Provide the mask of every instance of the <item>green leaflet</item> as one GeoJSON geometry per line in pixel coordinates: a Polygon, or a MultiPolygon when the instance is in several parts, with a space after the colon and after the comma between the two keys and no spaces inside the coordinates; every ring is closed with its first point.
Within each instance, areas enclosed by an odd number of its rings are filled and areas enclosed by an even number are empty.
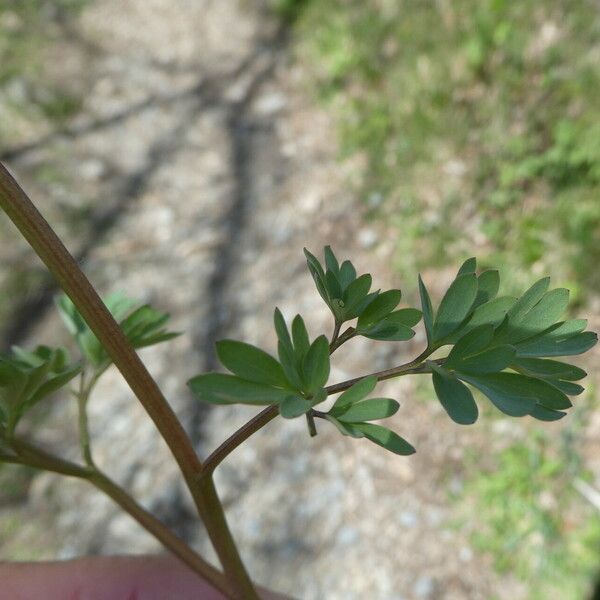
{"type": "Polygon", "coordinates": [[[266,405],[280,403],[290,395],[289,391],[264,384],[248,381],[234,375],[218,373],[207,373],[192,378],[188,383],[192,391],[202,401],[217,404],[228,404],[237,403],[255,405],[266,405]]]}
{"type": "MultiPolygon", "coordinates": [[[[532,337],[555,325],[567,307],[569,294],[568,289],[558,288],[544,294],[541,299],[528,310],[524,310],[523,306],[517,311],[513,312],[515,307],[508,311],[507,319],[498,330],[496,337],[498,343],[506,342],[514,344],[532,337]]],[[[527,306],[531,305],[530,301],[527,306]]]]}
{"type": "Polygon", "coordinates": [[[517,355],[520,357],[539,357],[568,356],[581,354],[592,348],[597,342],[598,338],[596,332],[583,332],[569,337],[561,338],[550,334],[539,336],[535,339],[527,340],[516,345],[517,355]]]}
{"type": "Polygon", "coordinates": [[[499,289],[500,281],[499,272],[496,270],[486,270],[478,276],[478,289],[475,301],[474,300],[473,308],[495,299],[499,289]]]}
{"type": "Polygon", "coordinates": [[[418,277],[419,288],[424,326],[425,326],[428,343],[430,346],[433,342],[433,326],[434,318],[431,300],[426,287],[420,275],[418,277]]]}
{"type": "Polygon", "coordinates": [[[356,271],[352,263],[348,259],[342,263],[339,272],[339,279],[342,291],[345,291],[352,282],[356,280],[356,271]]]}
{"type": "Polygon", "coordinates": [[[478,288],[476,275],[472,274],[464,274],[457,277],[452,283],[441,301],[435,320],[433,328],[433,341],[438,342],[457,329],[468,315],[475,300],[478,288]]]}
{"type": "Polygon", "coordinates": [[[398,324],[410,328],[418,324],[422,316],[422,312],[413,308],[403,308],[392,312],[385,318],[386,322],[398,324]]]}
{"type": "Polygon", "coordinates": [[[432,380],[436,394],[440,402],[452,420],[458,424],[467,425],[475,423],[478,417],[478,409],[472,394],[468,388],[460,381],[451,375],[444,369],[438,366],[431,361],[426,361],[432,370],[432,380]]]}
{"type": "Polygon", "coordinates": [[[507,345],[503,345],[490,348],[479,353],[454,362],[452,366],[458,372],[473,374],[478,374],[493,373],[502,371],[511,364],[515,357],[516,353],[514,347],[507,345]]]}
{"type": "MultiPolygon", "coordinates": [[[[104,301],[108,310],[119,323],[125,335],[133,347],[137,349],[157,344],[177,337],[181,333],[168,331],[166,325],[170,315],[156,310],[146,304],[134,309],[136,302],[118,293],[107,296],[104,301]]],[[[56,305],[63,320],[68,330],[75,339],[83,354],[96,369],[102,369],[109,365],[111,361],[105,349],[85,322],[70,299],[64,295],[56,298],[56,305]]]]}
{"type": "Polygon", "coordinates": [[[310,343],[308,333],[304,321],[300,315],[296,315],[292,323],[292,338],[297,361],[300,365],[306,355],[310,347],[310,343]]]}
{"type": "Polygon", "coordinates": [[[588,374],[583,370],[573,365],[553,360],[533,358],[518,358],[515,362],[515,367],[527,375],[535,377],[553,379],[558,379],[570,381],[576,381],[584,378],[588,374]]]}
{"type": "Polygon", "coordinates": [[[455,344],[449,353],[446,365],[450,367],[464,359],[480,352],[487,348],[490,344],[492,340],[494,332],[494,327],[490,324],[485,325],[480,325],[462,336],[455,344]]]}
{"type": "Polygon", "coordinates": [[[549,409],[558,410],[569,408],[572,404],[566,395],[555,387],[544,381],[519,374],[506,372],[482,375],[471,375],[459,374],[460,379],[476,387],[482,392],[503,412],[511,416],[522,416],[530,414],[536,404],[540,404],[549,409]]]}
{"type": "Polygon", "coordinates": [[[288,419],[292,419],[304,415],[311,409],[312,405],[311,401],[297,395],[286,396],[281,403],[279,408],[281,416],[288,419]]]}
{"type": "Polygon", "coordinates": [[[352,404],[347,407],[333,409],[329,412],[341,422],[350,423],[383,419],[394,415],[398,410],[400,405],[397,401],[386,398],[374,398],[357,402],[352,404]]]}
{"type": "Polygon", "coordinates": [[[45,346],[39,346],[33,353],[17,347],[13,348],[11,355],[0,357],[0,411],[2,415],[1,419],[6,425],[9,435],[13,431],[24,414],[31,408],[63,387],[82,371],[79,364],[69,364],[69,359],[67,351],[61,348],[55,350],[45,346]]]}
{"type": "Polygon", "coordinates": [[[364,336],[371,339],[385,341],[406,341],[414,337],[415,333],[413,330],[408,327],[402,325],[389,322],[386,318],[384,320],[360,332],[364,336]]]}
{"type": "Polygon", "coordinates": [[[324,418],[334,425],[343,435],[355,438],[360,438],[365,437],[363,433],[357,429],[353,428],[352,425],[345,424],[340,421],[330,414],[325,414],[324,418]]]}
{"type": "Polygon", "coordinates": [[[552,410],[538,404],[537,404],[531,412],[531,416],[541,421],[545,421],[549,422],[558,420],[564,417],[567,413],[560,411],[552,410]]]}
{"type": "Polygon", "coordinates": [[[374,389],[377,383],[377,378],[374,376],[369,376],[361,379],[347,390],[342,393],[335,402],[332,408],[332,411],[345,407],[361,400],[370,394],[374,389]]]}
{"type": "Polygon", "coordinates": [[[558,389],[564,393],[573,396],[580,395],[584,390],[583,386],[569,381],[558,380],[552,379],[545,380],[550,384],[558,389]]]}
{"type": "Polygon", "coordinates": [[[464,262],[461,266],[457,274],[457,277],[461,275],[466,274],[475,273],[477,265],[477,261],[475,257],[471,257],[464,262]]]}
{"type": "Polygon", "coordinates": [[[324,387],[328,379],[330,370],[329,345],[327,338],[323,335],[315,339],[307,353],[303,363],[303,368],[305,391],[309,394],[315,393],[318,389],[324,387]]]}
{"type": "MultiPolygon", "coordinates": [[[[470,330],[482,325],[488,324],[495,327],[501,324],[508,312],[515,302],[515,298],[507,296],[502,296],[476,307],[464,329],[470,330]]],[[[464,330],[461,327],[461,332],[464,330]]]]}
{"type": "Polygon", "coordinates": [[[230,371],[239,377],[246,380],[281,387],[289,387],[289,383],[279,362],[273,357],[257,347],[242,342],[231,340],[223,340],[216,343],[217,354],[222,364],[230,371]]]}
{"type": "Polygon", "coordinates": [[[389,290],[378,295],[364,310],[358,319],[357,328],[360,331],[365,329],[381,320],[392,312],[396,307],[400,301],[401,297],[401,290],[389,290]]]}
{"type": "Polygon", "coordinates": [[[415,448],[396,433],[382,426],[369,423],[355,423],[345,425],[351,432],[362,433],[364,437],[390,451],[397,454],[406,456],[416,452],[415,448]]]}
{"type": "Polygon", "coordinates": [[[339,273],[339,264],[337,259],[330,246],[329,245],[324,248],[325,263],[328,271],[332,272],[337,280],[339,273]]]}

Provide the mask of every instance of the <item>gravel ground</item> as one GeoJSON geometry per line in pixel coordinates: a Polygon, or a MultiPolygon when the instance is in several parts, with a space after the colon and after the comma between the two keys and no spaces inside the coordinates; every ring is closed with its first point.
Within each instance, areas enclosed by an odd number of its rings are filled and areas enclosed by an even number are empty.
{"type": "MultiPolygon", "coordinates": [[[[204,455],[257,411],[245,408],[205,409],[190,398],[184,383],[191,375],[215,368],[214,340],[230,336],[273,350],[272,311],[277,304],[288,318],[302,312],[313,335],[332,326],[306,271],[301,247],[317,249],[330,242],[340,256],[351,256],[361,269],[373,272],[378,287],[398,285],[414,291],[414,282],[402,282],[390,268],[391,252],[385,223],[369,224],[345,183],[359,164],[337,164],[331,123],[303,91],[302,69],[289,58],[287,35],[257,2],[196,0],[96,0],[85,10],[53,55],[52,69],[85,92],[84,110],[63,131],[26,131],[4,156],[52,220],[71,213],[83,217],[65,233],[93,282],[104,293],[120,289],[173,313],[173,327],[187,333],[165,346],[145,350],[142,355],[204,455]],[[56,182],[41,185],[35,175],[47,163],[63,174],[56,182]]],[[[262,584],[307,600],[382,600],[524,598],[524,588],[508,576],[497,578],[488,559],[473,552],[462,529],[450,526],[453,517],[448,490],[461,488],[464,448],[485,447],[486,425],[465,431],[449,422],[436,403],[416,401],[415,382],[409,379],[380,386],[383,394],[401,399],[402,407],[393,423],[419,450],[411,459],[395,457],[361,441],[347,440],[322,424],[318,437],[309,439],[303,421],[273,422],[230,457],[216,475],[236,539],[253,576],[262,584]]],[[[2,557],[45,558],[93,554],[153,552],[157,542],[86,485],[43,474],[33,478],[26,504],[0,509],[5,524],[0,547],[2,557]],[[9,511],[18,527],[6,526],[9,511]]],[[[167,451],[117,373],[110,371],[101,382],[90,408],[96,462],[209,557],[212,553],[167,451]]],[[[337,353],[331,381],[405,361],[418,352],[424,342],[421,333],[411,343],[383,345],[357,341],[337,353]]],[[[48,308],[49,291],[32,295],[20,317],[12,320],[5,341],[50,341],[62,336],[56,316],[48,308]]],[[[37,436],[56,451],[76,458],[75,406],[66,400],[56,404],[37,436]]],[[[30,260],[21,244],[11,244],[10,264],[30,260]]],[[[451,275],[438,275],[431,287],[440,291],[451,275]]],[[[519,435],[521,425],[511,422],[509,437],[519,435]]]]}

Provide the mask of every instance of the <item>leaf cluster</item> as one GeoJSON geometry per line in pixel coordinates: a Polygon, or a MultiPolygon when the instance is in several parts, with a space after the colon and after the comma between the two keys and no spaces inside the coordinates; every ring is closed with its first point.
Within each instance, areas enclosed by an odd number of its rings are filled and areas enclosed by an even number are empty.
{"type": "Polygon", "coordinates": [[[377,383],[377,377],[369,376],[360,380],[339,396],[330,410],[324,417],[335,426],[344,435],[356,438],[365,438],[397,454],[404,455],[409,455],[415,452],[414,447],[396,433],[383,426],[374,424],[368,421],[379,420],[392,416],[398,411],[400,404],[395,400],[387,398],[378,398],[364,399],[372,393],[377,383]]]}
{"type": "MultiPolygon", "coordinates": [[[[166,326],[171,315],[157,310],[146,304],[139,306],[137,302],[119,293],[114,293],[104,298],[104,303],[112,315],[116,319],[132,346],[137,349],[157,344],[172,339],[180,333],[169,331],[166,326]]],[[[109,366],[111,361],[105,349],[85,321],[70,299],[64,295],[56,299],[56,305],[63,320],[68,330],[74,338],[86,360],[97,370],[102,370],[109,366]]]]}
{"type": "Polygon", "coordinates": [[[560,320],[568,305],[569,291],[563,288],[549,290],[549,278],[540,279],[518,298],[503,296],[498,298],[499,280],[497,271],[486,271],[476,276],[476,262],[473,257],[464,263],[443,298],[435,314],[424,281],[419,282],[425,325],[430,348],[434,350],[450,343],[453,347],[445,359],[427,362],[438,398],[452,419],[462,425],[477,421],[478,410],[469,386],[477,389],[490,399],[499,410],[510,416],[530,416],[543,421],[559,420],[572,405],[569,397],[583,392],[583,387],[575,382],[585,377],[585,371],[573,365],[548,358],[581,354],[598,342],[596,333],[585,331],[586,320],[560,320]]]}
{"type": "Polygon", "coordinates": [[[397,375],[409,373],[431,373],[435,393],[450,417],[459,424],[472,424],[478,419],[478,408],[471,390],[475,388],[487,396],[498,409],[510,416],[530,415],[544,422],[561,419],[572,404],[569,396],[579,395],[584,388],[576,382],[587,375],[581,368],[552,358],[583,353],[597,342],[597,334],[585,331],[586,320],[560,320],[568,305],[568,289],[549,289],[549,278],[540,279],[519,297],[499,296],[500,278],[497,270],[487,270],[478,274],[476,258],[465,261],[435,310],[423,279],[418,280],[422,311],[412,308],[397,308],[401,298],[401,290],[371,291],[371,274],[358,275],[349,259],[340,263],[329,245],[324,250],[324,265],[305,248],[308,268],[318,291],[333,315],[336,325],[331,344],[323,334],[310,343],[304,320],[297,314],[289,329],[280,311],[276,308],[274,322],[278,341],[277,358],[252,345],[232,340],[217,342],[217,355],[229,373],[210,373],[197,376],[190,381],[191,390],[203,401],[219,404],[277,405],[281,416],[292,418],[304,415],[326,419],[344,435],[367,439],[399,454],[411,454],[415,449],[397,434],[382,426],[371,422],[393,416],[399,408],[398,402],[388,398],[368,398],[377,383],[377,374],[365,377],[344,391],[326,414],[314,409],[329,393],[326,385],[330,370],[330,354],[341,344],[358,334],[375,340],[402,341],[414,337],[413,327],[423,318],[428,347],[416,360],[397,368],[397,375]],[[426,359],[444,346],[452,346],[446,357],[432,360],[426,359]],[[354,320],[355,324],[338,336],[342,324],[354,320]]]}
{"type": "Polygon", "coordinates": [[[372,278],[370,274],[357,275],[354,265],[347,259],[340,264],[330,246],[326,246],[324,250],[325,266],[321,264],[317,258],[306,249],[304,249],[308,267],[319,293],[333,314],[336,324],[340,325],[357,318],[357,323],[353,333],[376,340],[403,341],[411,339],[415,334],[412,328],[421,320],[421,311],[413,308],[396,309],[401,299],[401,290],[394,289],[383,292],[379,290],[371,292],[372,278]]]}
{"type": "Polygon", "coordinates": [[[294,317],[290,331],[280,311],[276,308],[274,318],[275,329],[278,337],[278,359],[252,345],[232,340],[217,341],[217,354],[221,362],[232,374],[214,373],[202,374],[190,380],[189,384],[193,392],[205,401],[218,404],[242,403],[260,405],[279,404],[282,416],[292,418],[305,414],[311,407],[325,399],[327,394],[324,388],[329,376],[330,367],[328,339],[322,334],[311,343],[304,321],[300,315],[294,317]]]}
{"type": "Polygon", "coordinates": [[[10,354],[0,356],[0,424],[9,439],[23,415],[42,400],[51,395],[70,381],[81,371],[81,366],[77,364],[72,364],[67,350],[62,348],[52,349],[46,346],[39,346],[33,352],[14,346],[10,354]]]}

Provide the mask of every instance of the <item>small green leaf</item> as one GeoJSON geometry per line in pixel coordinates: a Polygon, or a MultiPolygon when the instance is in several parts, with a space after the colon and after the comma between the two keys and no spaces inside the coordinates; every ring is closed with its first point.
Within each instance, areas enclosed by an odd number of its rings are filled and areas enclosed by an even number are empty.
{"type": "Polygon", "coordinates": [[[477,265],[476,257],[471,257],[464,262],[457,273],[457,277],[461,275],[466,274],[475,273],[477,265]]]}
{"type": "Polygon", "coordinates": [[[546,379],[547,382],[561,391],[566,394],[572,396],[580,395],[584,390],[583,386],[569,381],[565,381],[552,379],[546,379]]]}
{"type": "Polygon", "coordinates": [[[477,277],[473,274],[464,274],[455,279],[442,299],[435,321],[433,330],[435,342],[443,340],[448,335],[458,328],[470,312],[477,293],[477,277]]]}
{"type": "Polygon", "coordinates": [[[383,341],[406,341],[414,337],[415,333],[413,330],[408,327],[394,323],[390,323],[386,318],[365,330],[361,331],[361,335],[371,339],[383,341]]]}
{"type": "Polygon", "coordinates": [[[433,326],[434,316],[430,297],[426,287],[420,275],[419,275],[418,279],[423,318],[424,326],[425,326],[428,343],[430,346],[433,341],[433,326]]]}
{"type": "Polygon", "coordinates": [[[276,308],[274,312],[274,324],[277,336],[279,341],[288,349],[292,351],[293,347],[289,332],[283,316],[279,308],[276,308]]]}
{"type": "Polygon", "coordinates": [[[497,340],[512,343],[517,343],[532,337],[542,332],[556,323],[564,312],[568,303],[569,291],[563,288],[557,288],[545,294],[538,303],[533,306],[527,313],[520,313],[519,316],[512,315],[510,310],[508,314],[508,319],[498,331],[497,340]]]}
{"type": "Polygon", "coordinates": [[[495,373],[502,371],[512,363],[516,354],[514,347],[507,345],[500,345],[471,356],[460,361],[452,366],[455,370],[464,373],[476,374],[495,373]]]}
{"type": "Polygon", "coordinates": [[[515,361],[515,366],[524,372],[524,374],[536,377],[552,379],[561,379],[571,381],[576,381],[584,378],[588,374],[583,370],[573,365],[559,361],[533,358],[520,358],[515,361]]]}
{"type": "Polygon", "coordinates": [[[329,348],[329,344],[326,336],[322,335],[314,340],[307,353],[303,363],[303,367],[305,390],[308,394],[312,394],[320,388],[324,387],[329,376],[330,369],[329,348]]]}
{"type": "Polygon", "coordinates": [[[346,408],[343,412],[338,409],[333,412],[333,408],[331,412],[339,421],[353,423],[383,419],[394,415],[398,410],[400,405],[397,401],[386,398],[374,398],[357,402],[346,408]]]}
{"type": "Polygon", "coordinates": [[[531,412],[530,415],[538,420],[543,421],[549,422],[558,420],[564,417],[566,414],[565,412],[548,409],[538,403],[531,412]]]}
{"type": "Polygon", "coordinates": [[[405,308],[394,311],[385,318],[386,322],[402,325],[406,327],[411,328],[418,324],[422,316],[422,312],[413,308],[405,308]]]}
{"type": "Polygon", "coordinates": [[[324,248],[325,263],[328,271],[330,271],[337,279],[339,275],[340,270],[338,261],[329,245],[324,248]]]}
{"type": "Polygon", "coordinates": [[[345,291],[348,287],[356,278],[356,271],[352,263],[348,259],[342,263],[340,268],[339,275],[339,279],[342,291],[345,291]]]}
{"type": "Polygon", "coordinates": [[[301,364],[310,347],[310,343],[308,333],[304,321],[298,313],[292,323],[292,336],[296,358],[299,364],[301,364]]]}
{"type": "Polygon", "coordinates": [[[500,325],[508,312],[515,302],[515,298],[506,296],[496,298],[477,307],[474,311],[467,325],[468,330],[486,324],[496,326],[500,325]]]}
{"type": "Polygon", "coordinates": [[[54,393],[63,387],[76,376],[81,372],[81,368],[78,364],[50,378],[39,386],[35,392],[27,401],[27,408],[29,408],[38,403],[38,402],[54,393]]]}
{"type": "Polygon", "coordinates": [[[312,404],[309,400],[297,395],[292,395],[287,397],[280,403],[280,412],[281,416],[287,419],[292,419],[306,414],[311,408],[312,404]]]}
{"type": "Polygon", "coordinates": [[[401,290],[390,290],[380,294],[369,304],[358,318],[357,329],[363,330],[379,321],[391,313],[401,300],[401,290]]]}
{"type": "Polygon", "coordinates": [[[275,358],[255,346],[234,340],[223,340],[216,343],[217,354],[222,364],[230,371],[239,377],[249,381],[281,387],[288,387],[288,381],[280,364],[275,358]]]}
{"type": "Polygon", "coordinates": [[[416,452],[415,448],[396,433],[382,426],[369,423],[355,423],[347,426],[350,431],[357,431],[362,433],[364,437],[392,452],[401,455],[410,455],[416,452]]]}
{"type": "Polygon", "coordinates": [[[508,315],[512,322],[520,322],[525,316],[542,298],[546,292],[549,286],[550,278],[546,277],[537,281],[520,297],[517,300],[508,312],[508,315]]]}
{"type": "Polygon", "coordinates": [[[377,378],[371,375],[361,379],[338,397],[333,406],[332,409],[341,409],[361,400],[370,394],[374,389],[377,383],[377,378]]]}
{"type": "Polygon", "coordinates": [[[352,426],[348,427],[347,424],[342,423],[330,414],[325,414],[324,418],[334,425],[343,435],[355,438],[360,438],[365,437],[363,433],[357,429],[353,428],[352,426]]]}
{"type": "Polygon", "coordinates": [[[455,344],[449,353],[446,365],[450,367],[464,359],[480,352],[487,348],[490,344],[492,340],[494,332],[493,325],[480,325],[462,336],[455,344]]]}
{"type": "Polygon", "coordinates": [[[267,405],[279,403],[289,396],[289,390],[285,390],[266,385],[245,380],[233,375],[218,373],[209,373],[199,375],[191,379],[188,384],[193,392],[203,401],[216,404],[230,404],[237,403],[255,405],[267,405]]]}
{"type": "Polygon", "coordinates": [[[431,361],[426,361],[432,370],[432,380],[436,394],[440,402],[452,420],[458,424],[467,425],[475,423],[478,417],[478,409],[472,394],[467,386],[431,361]]]}
{"type": "Polygon", "coordinates": [[[478,278],[478,289],[475,301],[473,306],[476,307],[481,305],[494,299],[498,293],[500,282],[499,272],[496,270],[486,270],[478,278]]]}
{"type": "Polygon", "coordinates": [[[515,373],[496,373],[484,375],[470,375],[460,374],[459,378],[476,387],[482,392],[503,412],[511,416],[524,416],[532,411],[536,403],[541,404],[547,408],[558,410],[573,406],[566,395],[553,386],[542,380],[531,378],[515,373]]]}
{"type": "Polygon", "coordinates": [[[598,335],[592,331],[587,331],[565,338],[558,338],[550,334],[541,336],[534,339],[517,344],[517,356],[525,357],[552,356],[572,356],[576,354],[582,354],[595,346],[598,341],[598,335]]]}
{"type": "Polygon", "coordinates": [[[344,298],[347,312],[352,312],[364,299],[368,294],[372,284],[372,278],[370,274],[363,274],[349,284],[345,291],[344,298]]]}
{"type": "Polygon", "coordinates": [[[278,355],[280,363],[287,379],[293,388],[300,391],[303,387],[302,381],[297,362],[296,357],[292,348],[285,345],[280,340],[278,343],[278,355]]]}
{"type": "Polygon", "coordinates": [[[325,273],[318,259],[305,248],[304,249],[304,253],[306,257],[309,270],[319,293],[324,301],[329,304],[330,299],[327,290],[325,273]]]}

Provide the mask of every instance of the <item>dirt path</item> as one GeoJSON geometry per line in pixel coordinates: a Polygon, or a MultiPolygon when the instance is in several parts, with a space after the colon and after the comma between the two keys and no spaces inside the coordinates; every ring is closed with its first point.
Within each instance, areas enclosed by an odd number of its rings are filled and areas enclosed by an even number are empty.
{"type": "MultiPolygon", "coordinates": [[[[186,423],[203,456],[256,411],[240,408],[206,409],[191,400],[184,383],[192,374],[216,368],[213,341],[229,335],[273,349],[272,310],[278,304],[286,316],[305,315],[313,335],[331,325],[305,270],[301,247],[321,248],[326,242],[376,274],[379,287],[396,283],[389,267],[390,247],[374,241],[377,227],[361,225],[360,208],[344,188],[344,173],[336,163],[331,124],[302,91],[302,72],[290,61],[285,30],[268,17],[260,3],[183,0],[98,0],[85,10],[58,53],[87,90],[83,113],[64,130],[41,132],[2,153],[52,217],[73,213],[82,217],[68,234],[86,271],[104,293],[122,289],[173,313],[174,327],[188,333],[167,346],[144,351],[144,358],[186,423]],[[52,185],[40,185],[32,174],[48,162],[65,177],[52,185]]],[[[445,526],[451,514],[445,490],[463,456],[456,448],[457,432],[434,403],[417,403],[398,415],[395,425],[422,450],[413,460],[397,459],[362,443],[354,443],[323,427],[317,439],[309,440],[303,422],[275,422],[232,456],[219,472],[218,481],[236,537],[253,576],[265,584],[305,599],[486,599],[497,585],[490,568],[470,550],[462,533],[445,526]]],[[[90,407],[96,460],[152,510],[208,554],[209,548],[168,454],[116,373],[109,373],[90,407]]],[[[85,485],[40,475],[32,483],[29,506],[16,512],[17,534],[4,533],[3,555],[32,558],[157,550],[156,542],[85,485]]],[[[412,344],[375,346],[358,341],[340,353],[331,379],[399,363],[423,343],[419,337],[412,344]]],[[[4,341],[52,340],[60,328],[50,308],[53,289],[35,295],[11,320],[4,341]]],[[[42,431],[46,442],[58,451],[76,457],[74,405],[59,403],[42,431]]],[[[407,409],[414,382],[388,383],[381,391],[402,399],[407,409]]],[[[517,599],[522,591],[506,580],[497,596],[517,599]]]]}

